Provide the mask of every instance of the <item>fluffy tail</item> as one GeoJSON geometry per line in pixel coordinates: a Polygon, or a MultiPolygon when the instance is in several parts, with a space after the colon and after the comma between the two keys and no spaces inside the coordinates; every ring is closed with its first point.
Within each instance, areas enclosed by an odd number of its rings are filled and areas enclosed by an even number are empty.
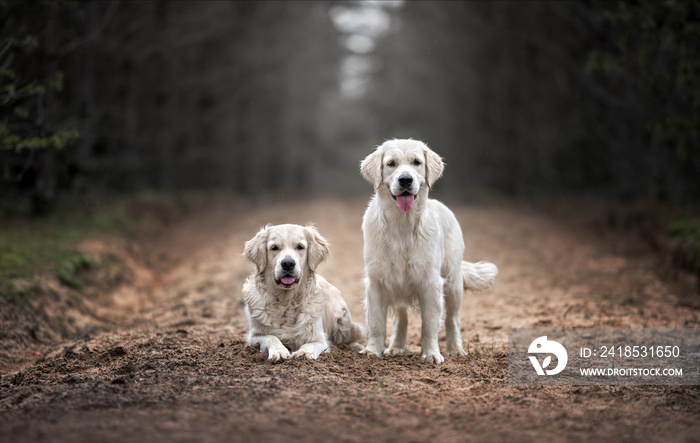
{"type": "Polygon", "coordinates": [[[465,290],[486,290],[492,286],[498,273],[498,267],[492,263],[483,261],[473,263],[462,261],[461,268],[462,266],[463,285],[465,290]]]}

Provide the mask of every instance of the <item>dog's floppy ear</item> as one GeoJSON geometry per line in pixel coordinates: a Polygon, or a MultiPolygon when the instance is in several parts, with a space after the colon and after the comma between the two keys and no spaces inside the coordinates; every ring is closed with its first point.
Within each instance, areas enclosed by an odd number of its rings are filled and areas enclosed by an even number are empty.
{"type": "Polygon", "coordinates": [[[426,147],[425,149],[426,165],[426,180],[430,189],[437,179],[440,178],[444,170],[444,164],[442,158],[432,150],[426,147]]]}
{"type": "Polygon", "coordinates": [[[308,245],[307,256],[307,262],[311,271],[315,271],[316,267],[324,260],[329,253],[328,241],[318,233],[317,229],[312,225],[307,225],[305,228],[305,233],[308,245]]]}
{"type": "Polygon", "coordinates": [[[269,224],[263,228],[250,240],[245,243],[244,252],[245,257],[256,265],[258,272],[262,273],[266,267],[267,263],[267,244],[269,232],[269,224]]]}
{"type": "Polygon", "coordinates": [[[372,184],[378,190],[382,180],[382,167],[383,153],[378,149],[366,157],[361,163],[361,172],[364,178],[372,184]]]}

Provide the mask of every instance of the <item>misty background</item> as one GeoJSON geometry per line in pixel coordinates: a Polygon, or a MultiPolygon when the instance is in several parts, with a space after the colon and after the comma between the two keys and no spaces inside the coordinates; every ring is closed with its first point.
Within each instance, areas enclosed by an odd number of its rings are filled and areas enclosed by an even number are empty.
{"type": "Polygon", "coordinates": [[[1,211],[47,213],[63,199],[119,192],[227,189],[251,197],[295,198],[300,196],[369,194],[372,188],[358,175],[359,162],[385,139],[410,137],[424,141],[447,161],[445,177],[436,184],[440,196],[466,200],[493,193],[520,198],[539,196],[598,196],[615,199],[697,202],[700,191],[700,1],[612,2],[584,1],[550,2],[332,1],[103,1],[0,1],[0,207],[1,211]]]}

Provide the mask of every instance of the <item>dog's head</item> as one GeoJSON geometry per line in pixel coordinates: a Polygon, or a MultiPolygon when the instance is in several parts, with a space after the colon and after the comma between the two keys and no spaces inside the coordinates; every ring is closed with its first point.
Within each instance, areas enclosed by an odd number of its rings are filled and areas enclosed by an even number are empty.
{"type": "Polygon", "coordinates": [[[273,226],[269,225],[260,230],[255,237],[245,243],[244,256],[255,264],[258,272],[265,278],[273,280],[276,286],[286,291],[297,287],[305,274],[312,275],[317,267],[329,253],[327,240],[321,236],[315,228],[310,225],[304,226],[289,224],[273,226]]]}
{"type": "Polygon", "coordinates": [[[422,142],[410,139],[395,139],[386,141],[362,161],[361,166],[362,175],[373,184],[378,193],[385,187],[399,208],[402,212],[411,210],[418,194],[427,195],[427,191],[442,174],[444,167],[443,159],[422,142]]]}

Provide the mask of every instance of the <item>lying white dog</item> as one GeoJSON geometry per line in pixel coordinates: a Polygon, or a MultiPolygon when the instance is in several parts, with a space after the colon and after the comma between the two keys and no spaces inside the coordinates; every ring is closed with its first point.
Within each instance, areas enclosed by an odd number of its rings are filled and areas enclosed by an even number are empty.
{"type": "Polygon", "coordinates": [[[459,310],[464,289],[484,290],[492,285],[498,272],[494,264],[486,262],[471,263],[463,261],[464,245],[461,229],[455,216],[445,205],[428,197],[429,189],[442,174],[444,167],[442,159],[421,141],[394,139],[384,143],[361,162],[361,174],[374,185],[376,191],[365,213],[363,220],[366,298],[365,303],[368,337],[367,345],[362,352],[376,355],[405,353],[407,322],[407,307],[419,307],[422,321],[422,361],[440,363],[445,361],[439,350],[438,336],[444,303],[446,314],[446,351],[448,355],[466,355],[462,345],[459,310]],[[386,316],[390,307],[394,313],[394,325],[389,347],[385,352],[386,316]]]}
{"type": "Polygon", "coordinates": [[[328,254],[328,243],[313,226],[286,225],[267,226],[259,231],[256,236],[245,244],[244,255],[256,265],[256,271],[247,278],[243,286],[243,296],[246,314],[250,327],[247,337],[248,345],[259,344],[261,352],[268,351],[268,358],[275,361],[300,356],[316,359],[322,352],[330,350],[328,341],[337,344],[352,344],[363,338],[364,332],[362,327],[354,322],[340,291],[315,272],[316,268],[328,254]]]}

